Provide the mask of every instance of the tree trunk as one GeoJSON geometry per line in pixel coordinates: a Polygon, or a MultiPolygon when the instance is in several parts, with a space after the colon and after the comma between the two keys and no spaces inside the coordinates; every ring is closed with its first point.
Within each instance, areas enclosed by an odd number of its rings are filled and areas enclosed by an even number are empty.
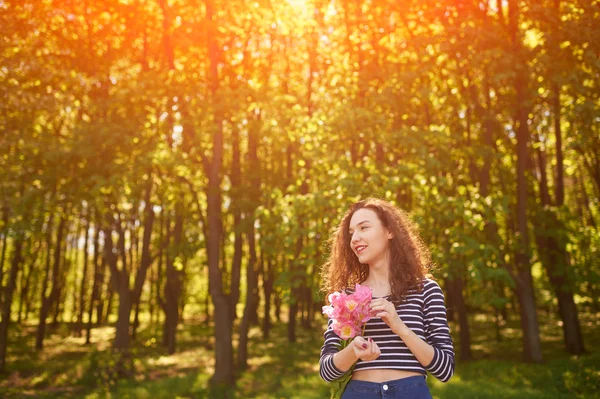
{"type": "MultiPolygon", "coordinates": [[[[568,278],[568,258],[565,239],[553,238],[549,241],[550,253],[556,256],[556,262],[548,262],[547,265],[553,270],[547,270],[558,300],[559,310],[563,324],[563,329],[565,344],[568,352],[575,355],[583,354],[585,351],[578,313],[574,298],[572,283],[568,278]]],[[[556,180],[555,184],[556,190],[555,197],[558,208],[564,206],[565,197],[564,190],[564,160],[562,144],[560,86],[557,82],[553,82],[552,87],[553,91],[552,104],[554,119],[554,127],[556,146],[556,180]]],[[[560,0],[555,0],[553,7],[558,21],[560,17],[560,0]]],[[[560,223],[561,230],[566,230],[565,224],[560,223]]],[[[556,28],[561,29],[560,23],[556,28]]]]}
{"type": "Polygon", "coordinates": [[[313,308],[313,304],[311,292],[310,287],[306,284],[303,288],[303,309],[302,326],[305,330],[309,330],[311,327],[311,309],[313,308]]]}
{"type": "Polygon", "coordinates": [[[97,301],[98,296],[98,292],[100,281],[100,270],[101,266],[99,263],[100,252],[99,243],[99,235],[100,231],[98,218],[96,212],[95,216],[94,237],[94,250],[93,257],[94,277],[92,287],[92,291],[90,301],[88,305],[88,320],[86,330],[86,344],[90,344],[91,342],[92,314],[97,301]]]}
{"type": "MultiPolygon", "coordinates": [[[[254,298],[246,304],[249,306],[248,321],[250,325],[259,325],[258,310],[260,300],[259,297],[259,274],[262,269],[261,265],[257,265],[257,260],[254,224],[255,220],[254,215],[256,210],[261,203],[261,178],[262,172],[258,152],[260,140],[260,129],[257,127],[262,117],[261,111],[257,110],[250,115],[256,123],[249,128],[248,133],[248,163],[249,169],[247,173],[250,184],[248,188],[249,207],[248,216],[251,219],[249,223],[249,240],[252,239],[252,243],[249,243],[251,254],[251,259],[254,258],[250,284],[253,290],[247,291],[247,295],[252,294],[254,298]]],[[[261,262],[263,262],[263,253],[261,247],[261,262]]],[[[265,71],[268,77],[269,71],[265,71]]]]}
{"type": "MultiPolygon", "coordinates": [[[[538,158],[540,195],[541,199],[541,209],[538,209],[540,222],[535,230],[539,256],[549,277],[550,282],[558,301],[558,312],[562,321],[563,336],[567,351],[572,354],[579,355],[585,351],[577,309],[574,299],[574,294],[569,276],[569,268],[566,247],[566,240],[560,232],[565,232],[566,226],[560,221],[556,212],[551,208],[550,195],[546,173],[546,162],[545,155],[539,146],[536,151],[538,158]]],[[[564,193],[560,187],[564,183],[556,181],[556,198],[559,209],[564,205],[564,193]]],[[[562,157],[557,157],[557,162],[562,162],[562,157]]],[[[560,105],[554,111],[560,113],[560,105]]],[[[560,136],[560,127],[556,133],[560,136]]],[[[555,114],[555,118],[559,118],[559,114],[555,114]]],[[[557,136],[557,146],[560,141],[557,136]]],[[[556,174],[562,177],[562,172],[556,174]]]]}
{"type": "MultiPolygon", "coordinates": [[[[81,332],[83,327],[83,315],[85,307],[85,300],[87,292],[86,282],[88,277],[87,274],[89,260],[88,259],[88,251],[89,231],[90,225],[89,210],[86,215],[86,219],[84,236],[83,259],[83,269],[80,283],[80,287],[79,304],[76,325],[77,323],[76,332],[77,336],[81,336],[81,332]]],[[[76,234],[76,240],[78,237],[76,234]]]]}
{"type": "Polygon", "coordinates": [[[291,275],[290,286],[290,300],[288,310],[288,326],[287,333],[288,341],[292,343],[296,341],[296,320],[299,307],[300,295],[302,283],[299,269],[297,265],[303,246],[303,236],[299,235],[296,241],[296,247],[294,259],[290,263],[290,271],[291,275]]]}
{"type": "Polygon", "coordinates": [[[4,269],[5,258],[7,246],[8,230],[8,216],[9,214],[8,207],[4,206],[3,208],[2,231],[2,249],[0,257],[0,307],[3,303],[3,293],[4,269]]]}
{"type": "Polygon", "coordinates": [[[526,109],[529,99],[526,95],[527,85],[526,62],[521,62],[522,58],[521,40],[518,34],[518,17],[519,13],[517,0],[509,0],[509,28],[515,57],[516,73],[515,89],[516,93],[516,121],[518,125],[516,130],[517,144],[517,209],[518,239],[519,246],[515,258],[517,265],[517,292],[519,299],[523,334],[524,356],[527,361],[541,363],[543,359],[541,349],[531,269],[529,250],[527,207],[528,197],[527,186],[528,144],[529,140],[528,119],[528,113],[526,109]]]}
{"type": "MultiPolygon", "coordinates": [[[[22,312],[24,305],[27,300],[29,291],[32,273],[36,266],[37,261],[39,256],[39,246],[40,248],[39,241],[35,248],[32,252],[33,259],[31,261],[28,269],[26,269],[24,264],[23,271],[20,277],[20,288],[19,301],[18,318],[17,322],[21,324],[22,318],[22,312]]],[[[26,320],[26,314],[25,317],[26,320]]]]}
{"type": "Polygon", "coordinates": [[[132,331],[131,338],[134,342],[136,340],[138,328],[140,324],[139,318],[140,306],[140,300],[136,301],[138,302],[134,302],[134,317],[132,327],[132,331]]]}
{"type": "Polygon", "coordinates": [[[243,255],[243,240],[241,202],[242,198],[241,187],[241,170],[240,153],[239,132],[239,128],[233,128],[232,137],[232,158],[231,175],[232,203],[231,205],[234,218],[234,252],[231,270],[231,308],[231,316],[234,321],[237,317],[237,305],[239,301],[240,290],[241,267],[243,255]]]}
{"type": "MultiPolygon", "coordinates": [[[[144,218],[143,225],[142,252],[139,267],[135,276],[134,287],[132,293],[132,299],[136,309],[133,330],[134,337],[139,323],[138,315],[139,311],[139,306],[144,283],[145,283],[147,272],[151,265],[152,259],[150,251],[151,238],[154,224],[155,216],[153,209],[154,204],[152,202],[153,174],[149,171],[146,183],[144,201],[144,218]]],[[[135,270],[132,264],[131,266],[132,270],[135,270]]]]}
{"type": "MultiPolygon", "coordinates": [[[[109,280],[105,285],[108,298],[106,301],[102,301],[101,304],[102,317],[99,322],[100,325],[104,324],[108,324],[110,315],[113,315],[114,296],[115,291],[112,285],[109,280]]],[[[110,281],[110,276],[109,279],[110,281]]]]}
{"type": "MultiPolygon", "coordinates": [[[[205,299],[204,297],[205,307],[205,316],[204,323],[203,323],[206,328],[209,324],[211,319],[210,308],[211,299],[210,295],[210,291],[208,287],[207,286],[206,292],[205,299]]],[[[207,280],[208,282],[208,277],[207,280]]]]}
{"type": "Polygon", "coordinates": [[[263,285],[264,307],[264,316],[262,326],[263,339],[267,340],[269,339],[270,331],[272,325],[270,313],[271,313],[271,304],[273,289],[274,276],[273,267],[273,263],[270,256],[266,262],[262,258],[263,268],[263,285]],[[266,271],[264,266],[266,265],[266,271]]]}
{"type": "MultiPolygon", "coordinates": [[[[119,304],[117,312],[117,317],[115,337],[113,344],[113,348],[124,352],[128,350],[130,337],[129,330],[131,309],[133,302],[132,294],[129,285],[129,275],[127,271],[127,265],[126,252],[124,251],[125,239],[125,234],[121,226],[118,226],[119,236],[117,247],[118,253],[113,250],[113,245],[112,232],[110,228],[104,229],[105,253],[106,261],[111,272],[111,286],[113,291],[117,292],[119,299],[119,304]],[[117,253],[121,256],[123,267],[119,270],[117,265],[118,259],[117,253]]],[[[121,223],[118,220],[117,224],[121,223]]]]}
{"type": "Polygon", "coordinates": [[[164,273],[163,264],[168,265],[171,261],[170,251],[172,231],[171,228],[171,218],[169,214],[164,222],[164,242],[165,246],[164,257],[159,258],[158,267],[157,300],[165,316],[165,323],[163,323],[163,327],[162,346],[166,347],[168,344],[167,340],[168,336],[166,329],[167,326],[166,321],[167,307],[166,302],[166,298],[164,298],[164,292],[161,295],[161,288],[164,290],[166,286],[166,282],[163,287],[163,280],[164,282],[163,273],[164,273]]]}
{"type": "Polygon", "coordinates": [[[454,300],[453,300],[458,318],[460,329],[459,337],[460,347],[460,359],[463,361],[467,361],[472,359],[470,330],[467,315],[468,313],[463,294],[464,294],[464,282],[462,278],[457,276],[447,282],[454,287],[451,290],[453,294],[454,300]]]}
{"type": "Polygon", "coordinates": [[[124,273],[120,273],[118,277],[120,279],[119,288],[116,292],[119,294],[118,318],[116,324],[116,333],[113,345],[114,348],[125,351],[128,350],[130,338],[130,334],[129,330],[130,324],[130,316],[133,303],[131,292],[127,285],[128,281],[124,273]]]}
{"type": "Polygon", "coordinates": [[[2,304],[2,320],[0,323],[0,373],[5,373],[6,356],[8,341],[8,330],[10,323],[11,310],[13,295],[20,266],[22,262],[22,250],[24,239],[24,233],[20,232],[16,238],[14,243],[13,254],[9,273],[8,282],[6,288],[4,300],[2,304]]]}
{"type": "MultiPolygon", "coordinates": [[[[304,237],[301,233],[297,236],[294,257],[290,264],[290,298],[288,310],[288,329],[287,334],[289,342],[296,342],[296,319],[299,307],[299,302],[301,299],[301,292],[302,288],[305,284],[305,273],[302,269],[299,264],[304,246],[304,237]]],[[[308,185],[307,180],[309,176],[310,164],[310,160],[306,160],[305,167],[306,172],[305,179],[300,188],[300,194],[305,196],[308,192],[308,185]]],[[[302,215],[299,215],[299,229],[301,232],[305,225],[302,215]]],[[[292,176],[292,171],[288,169],[288,178],[291,182],[292,176]]]]}
{"type": "Polygon", "coordinates": [[[241,370],[247,369],[248,345],[248,334],[251,320],[251,314],[255,308],[255,304],[258,298],[257,294],[258,292],[256,264],[257,262],[254,225],[253,220],[249,227],[248,235],[248,239],[250,258],[248,261],[246,271],[246,293],[246,304],[240,326],[240,331],[238,353],[238,362],[237,366],[241,370]]]}
{"type": "Polygon", "coordinates": [[[52,278],[52,284],[50,294],[46,297],[46,291],[49,280],[50,249],[52,245],[52,224],[51,219],[47,226],[48,230],[47,241],[48,248],[47,255],[48,257],[42,292],[41,293],[41,304],[39,316],[39,322],[36,334],[35,349],[39,350],[43,349],[43,342],[45,335],[46,323],[46,319],[51,308],[54,303],[58,298],[60,266],[63,236],[66,222],[66,218],[62,215],[57,234],[56,246],[53,255],[52,278]]]}
{"type": "Polygon", "coordinates": [[[298,293],[298,288],[291,288],[291,292],[288,313],[287,338],[290,343],[296,343],[296,319],[298,311],[299,306],[298,293]]]}
{"type": "Polygon", "coordinates": [[[209,273],[209,288],[214,306],[215,334],[215,370],[211,380],[212,386],[232,386],[234,382],[234,371],[232,337],[231,300],[223,289],[223,280],[220,266],[220,246],[222,235],[221,212],[221,169],[223,161],[223,117],[218,107],[219,86],[218,55],[218,45],[216,39],[216,16],[213,0],[206,0],[206,19],[211,27],[208,37],[209,75],[212,104],[215,105],[212,159],[204,164],[208,179],[207,195],[207,221],[208,225],[207,250],[209,273]]]}
{"type": "MultiPolygon", "coordinates": [[[[111,312],[113,291],[109,276],[107,282],[107,275],[106,271],[108,267],[108,260],[106,256],[106,248],[103,247],[103,252],[102,261],[100,265],[99,286],[96,309],[97,326],[102,325],[108,318],[108,316],[111,312]]],[[[106,234],[103,230],[103,238],[106,239],[106,234]]]]}
{"type": "Polygon", "coordinates": [[[517,278],[516,287],[520,310],[521,320],[521,326],[523,333],[524,358],[528,362],[543,363],[543,358],[541,352],[541,347],[539,337],[539,332],[533,287],[533,283],[530,269],[526,268],[521,268],[518,273],[517,278]]]}
{"type": "Polygon", "coordinates": [[[280,290],[276,288],[274,298],[273,297],[274,302],[275,314],[277,322],[281,322],[281,316],[282,298],[282,294],[280,290]]]}
{"type": "Polygon", "coordinates": [[[163,329],[165,336],[162,341],[167,347],[169,355],[175,353],[176,349],[176,332],[179,321],[179,302],[182,290],[183,278],[184,274],[183,267],[184,260],[179,257],[181,251],[183,222],[183,205],[179,202],[176,207],[175,223],[173,233],[173,251],[166,264],[166,280],[164,296],[165,300],[165,324],[163,329]]]}

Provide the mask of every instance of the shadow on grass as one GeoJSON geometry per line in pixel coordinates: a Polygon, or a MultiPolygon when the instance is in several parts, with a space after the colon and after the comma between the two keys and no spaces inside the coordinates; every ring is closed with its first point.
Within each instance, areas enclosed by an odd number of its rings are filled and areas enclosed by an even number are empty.
{"type": "MultiPolygon", "coordinates": [[[[40,353],[33,351],[33,338],[35,331],[27,327],[14,329],[11,333],[9,367],[12,373],[0,382],[0,397],[31,398],[140,398],[286,398],[305,399],[329,397],[329,386],[319,378],[318,359],[324,322],[309,330],[298,329],[296,343],[289,343],[286,338],[286,326],[282,324],[274,327],[271,340],[264,340],[258,328],[250,329],[248,369],[237,376],[236,386],[219,390],[209,389],[209,379],[213,372],[214,340],[212,329],[188,319],[178,332],[178,352],[169,356],[160,343],[162,332],[160,326],[141,329],[131,348],[133,359],[133,378],[120,379],[110,373],[114,368],[115,357],[110,348],[115,328],[103,327],[94,330],[93,345],[84,346],[84,338],[71,337],[67,329],[60,329],[46,339],[46,349],[40,353]]],[[[540,323],[542,342],[546,363],[540,365],[521,363],[521,343],[517,320],[505,327],[503,340],[496,343],[493,323],[486,319],[473,320],[471,325],[477,327],[473,332],[475,361],[457,363],[456,374],[449,383],[443,384],[431,377],[427,379],[434,397],[443,399],[464,398],[594,398],[600,390],[600,358],[595,338],[600,329],[597,323],[584,324],[585,340],[590,354],[578,357],[567,355],[562,346],[562,333],[555,320],[548,317],[540,323]]],[[[232,345],[237,348],[237,335],[232,345]]]]}

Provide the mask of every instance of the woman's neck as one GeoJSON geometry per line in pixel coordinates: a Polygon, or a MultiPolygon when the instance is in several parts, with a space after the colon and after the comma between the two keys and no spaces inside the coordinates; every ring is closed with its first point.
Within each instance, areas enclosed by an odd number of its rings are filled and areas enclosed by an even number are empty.
{"type": "Polygon", "coordinates": [[[373,296],[384,296],[390,294],[391,289],[389,281],[389,268],[381,268],[369,267],[369,274],[364,284],[368,286],[373,292],[373,296]]]}

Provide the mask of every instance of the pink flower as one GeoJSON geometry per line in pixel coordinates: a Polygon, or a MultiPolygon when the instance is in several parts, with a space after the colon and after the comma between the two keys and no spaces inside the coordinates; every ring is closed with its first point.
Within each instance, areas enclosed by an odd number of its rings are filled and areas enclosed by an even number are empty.
{"type": "Polygon", "coordinates": [[[333,320],[332,329],[338,336],[344,340],[349,340],[362,333],[362,329],[367,321],[371,319],[369,307],[372,297],[372,292],[368,287],[355,284],[355,293],[349,294],[336,292],[329,295],[328,298],[331,305],[322,307],[323,313],[333,320]]]}
{"type": "Polygon", "coordinates": [[[352,325],[349,323],[345,323],[341,325],[336,333],[341,338],[345,340],[346,339],[354,338],[356,336],[356,332],[352,325]]]}
{"type": "Polygon", "coordinates": [[[345,305],[347,309],[351,312],[353,312],[359,305],[357,301],[352,298],[349,297],[345,302],[345,305]]]}
{"type": "Polygon", "coordinates": [[[330,318],[335,318],[334,315],[335,315],[335,311],[333,307],[334,306],[323,306],[322,309],[322,313],[326,315],[330,318]]]}

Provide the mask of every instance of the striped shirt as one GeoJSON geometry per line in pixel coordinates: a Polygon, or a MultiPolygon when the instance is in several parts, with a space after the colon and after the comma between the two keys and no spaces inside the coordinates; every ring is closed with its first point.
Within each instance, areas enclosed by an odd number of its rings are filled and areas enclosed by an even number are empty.
{"type": "MultiPolygon", "coordinates": [[[[366,323],[364,337],[371,337],[379,346],[381,353],[377,359],[369,361],[358,360],[353,370],[384,369],[395,369],[420,373],[426,376],[427,371],[443,382],[449,381],[454,372],[454,355],[453,344],[447,321],[443,292],[438,284],[433,280],[425,279],[421,294],[416,290],[409,291],[402,303],[396,306],[396,311],[403,322],[418,336],[434,348],[434,357],[430,364],[422,365],[416,358],[398,335],[394,334],[390,328],[381,318],[374,317],[366,323]]],[[[337,346],[341,340],[333,330],[331,326],[333,320],[329,320],[328,327],[324,334],[324,343],[321,349],[320,362],[320,375],[325,381],[330,382],[339,378],[345,374],[334,365],[333,356],[338,350],[337,346]]]]}

